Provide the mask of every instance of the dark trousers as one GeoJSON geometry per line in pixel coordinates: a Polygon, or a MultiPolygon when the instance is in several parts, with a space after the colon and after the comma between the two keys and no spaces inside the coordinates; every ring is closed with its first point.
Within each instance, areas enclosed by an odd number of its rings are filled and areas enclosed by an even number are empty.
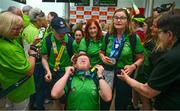
{"type": "MultiPolygon", "coordinates": [[[[47,94],[48,98],[52,99],[54,98],[51,98],[51,91],[55,83],[64,75],[65,71],[60,70],[56,72],[54,72],[51,68],[52,80],[48,83],[47,84],[47,94]]],[[[67,99],[63,96],[62,96],[59,101],[61,102],[59,103],[65,104],[66,100],[67,99]]]]}
{"type": "Polygon", "coordinates": [[[109,111],[112,101],[106,102],[104,100],[100,99],[100,110],[107,111],[109,111]]]}
{"type": "Polygon", "coordinates": [[[47,86],[46,85],[44,77],[44,71],[43,67],[41,63],[36,63],[34,72],[35,88],[36,91],[35,94],[33,94],[30,98],[30,100],[29,109],[34,110],[43,110],[46,108],[44,108],[45,92],[47,90],[45,90],[47,86]]]}
{"type": "Polygon", "coordinates": [[[115,98],[115,110],[125,110],[129,109],[129,107],[132,103],[132,88],[127,84],[123,81],[117,78],[117,76],[115,76],[115,80],[114,84],[116,93],[115,98]]]}

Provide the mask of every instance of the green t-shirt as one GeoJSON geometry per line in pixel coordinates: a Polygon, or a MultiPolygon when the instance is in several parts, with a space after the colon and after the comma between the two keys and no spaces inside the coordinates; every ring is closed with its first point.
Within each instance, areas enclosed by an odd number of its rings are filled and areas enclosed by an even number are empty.
{"type": "Polygon", "coordinates": [[[170,110],[174,109],[179,110],[180,108],[180,44],[176,44],[171,50],[161,57],[155,66],[156,66],[153,70],[149,79],[148,82],[147,82],[150,87],[156,90],[161,91],[161,93],[155,97],[155,105],[154,107],[158,110],[170,110]]]}
{"type": "Polygon", "coordinates": [[[30,23],[30,19],[28,15],[23,14],[23,17],[24,27],[28,26],[30,23]]]}
{"type": "MultiPolygon", "coordinates": [[[[15,83],[22,78],[25,77],[26,73],[30,70],[30,64],[26,58],[25,53],[23,49],[19,43],[15,40],[7,41],[3,39],[0,39],[0,77],[0,83],[3,89],[5,89],[9,87],[11,85],[15,83]]],[[[27,98],[35,92],[35,89],[33,76],[31,76],[27,81],[17,88],[8,94],[8,97],[11,101],[16,102],[20,102],[27,98]]]]}
{"type": "MultiPolygon", "coordinates": [[[[71,88],[68,96],[67,103],[67,110],[99,110],[99,96],[98,89],[93,79],[91,78],[84,78],[84,76],[78,75],[75,74],[75,75],[72,80],[71,84],[71,88]]],[[[66,88],[66,93],[67,91],[67,86],[66,88]]]]}
{"type": "Polygon", "coordinates": [[[96,41],[95,41],[92,39],[89,40],[89,43],[85,43],[87,42],[84,37],[83,39],[82,39],[79,46],[79,51],[83,51],[86,52],[86,53],[90,59],[90,62],[92,66],[96,65],[97,64],[102,64],[102,61],[99,55],[99,52],[102,46],[102,44],[103,36],[100,40],[96,41]],[[89,44],[88,47],[85,45],[89,44]]]}
{"type": "Polygon", "coordinates": [[[79,45],[76,41],[75,39],[73,42],[73,52],[76,54],[80,53],[79,52],[79,45]]]}
{"type": "Polygon", "coordinates": [[[39,32],[39,29],[35,27],[31,22],[23,31],[22,33],[23,39],[24,40],[28,43],[26,44],[31,44],[34,40],[35,36],[38,36],[39,32]]]}
{"type": "Polygon", "coordinates": [[[151,71],[152,73],[152,68],[153,70],[151,63],[150,65],[149,56],[150,56],[152,52],[149,50],[145,48],[144,49],[144,62],[143,63],[138,69],[135,73],[135,77],[134,78],[140,82],[142,83],[146,83],[149,78],[151,71]]]}
{"type": "MultiPolygon", "coordinates": [[[[71,62],[70,57],[67,51],[67,46],[65,46],[63,53],[60,60],[60,69],[64,71],[67,66],[71,65],[71,62]]],[[[55,64],[55,58],[54,51],[51,45],[51,49],[50,54],[47,61],[48,61],[48,62],[50,69],[53,69],[55,64]]],[[[46,44],[46,39],[43,39],[41,51],[42,55],[48,55],[48,52],[46,44]]],[[[55,40],[55,41],[57,46],[58,54],[62,45],[62,41],[60,41],[56,40],[55,36],[53,35],[55,34],[51,34],[51,41],[55,40]]],[[[67,43],[68,43],[68,37],[69,36],[65,35],[63,41],[67,43]]]]}
{"type": "MultiPolygon", "coordinates": [[[[129,41],[130,37],[127,35],[125,35],[124,41],[124,45],[122,51],[118,60],[116,65],[117,68],[122,68],[126,65],[132,64],[134,62],[133,57],[133,52],[131,48],[131,46],[129,41]]],[[[106,56],[110,56],[111,51],[113,46],[114,40],[115,39],[113,35],[110,35],[108,39],[109,42],[107,43],[109,44],[105,44],[105,39],[104,39],[102,47],[102,50],[106,50],[104,49],[105,47],[105,45],[107,45],[106,52],[105,56],[106,54],[106,56]]],[[[137,35],[136,37],[136,42],[135,51],[134,53],[136,54],[143,53],[144,49],[142,45],[139,37],[137,35]]]]}
{"type": "Polygon", "coordinates": [[[53,28],[49,25],[46,30],[47,33],[50,34],[48,33],[53,33],[53,28]]]}

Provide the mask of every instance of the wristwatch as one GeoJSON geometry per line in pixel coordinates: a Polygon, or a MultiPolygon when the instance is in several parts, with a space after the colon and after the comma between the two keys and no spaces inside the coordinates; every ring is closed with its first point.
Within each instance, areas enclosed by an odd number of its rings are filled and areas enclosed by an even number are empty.
{"type": "Polygon", "coordinates": [[[102,80],[101,79],[105,80],[105,77],[103,76],[97,77],[98,80],[102,80]]]}
{"type": "Polygon", "coordinates": [[[32,50],[36,52],[37,52],[38,49],[37,46],[33,45],[30,45],[30,50],[32,50]]]}

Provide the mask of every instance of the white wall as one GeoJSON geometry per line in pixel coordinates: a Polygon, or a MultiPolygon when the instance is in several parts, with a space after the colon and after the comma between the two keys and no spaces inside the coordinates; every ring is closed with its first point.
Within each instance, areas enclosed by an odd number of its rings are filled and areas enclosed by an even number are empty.
{"type": "MultiPolygon", "coordinates": [[[[118,6],[116,7],[120,8],[124,8],[128,7],[128,8],[132,7],[132,1],[131,3],[132,0],[118,0],[118,6]]],[[[133,0],[135,4],[140,8],[144,8],[145,6],[145,0],[133,0]]]]}
{"type": "Polygon", "coordinates": [[[6,10],[8,10],[6,9],[10,6],[15,6],[21,8],[21,5],[23,4],[20,4],[11,0],[0,0],[1,1],[0,4],[1,11],[6,10]]]}
{"type": "Polygon", "coordinates": [[[42,0],[27,0],[27,4],[33,6],[33,7],[37,7],[43,10],[46,14],[46,15],[51,11],[53,11],[57,13],[59,15],[57,16],[64,17],[65,13],[65,3],[61,3],[57,2],[59,3],[47,2],[42,2],[42,0]]]}
{"type": "MultiPolygon", "coordinates": [[[[25,0],[27,1],[27,5],[30,5],[34,7],[37,7],[43,10],[46,14],[47,16],[47,13],[51,11],[55,11],[59,16],[64,17],[65,15],[65,7],[64,3],[51,3],[45,2],[47,3],[42,2],[42,0],[25,0]]],[[[14,5],[15,6],[21,8],[25,5],[24,4],[18,3],[11,0],[0,0],[0,11],[5,10],[10,6],[14,5]]],[[[169,3],[175,1],[176,3],[176,8],[179,8],[180,10],[180,0],[154,0],[154,8],[161,5],[161,4],[165,3],[169,3]]],[[[131,7],[131,0],[118,0],[118,7],[131,7]]],[[[145,7],[145,1],[147,0],[134,0],[135,3],[138,7],[143,8],[145,7]]],[[[91,1],[90,5],[93,6],[93,0],[89,0],[91,1]]]]}
{"type": "MultiPolygon", "coordinates": [[[[44,13],[45,11],[46,16],[48,13],[48,12],[53,11],[57,13],[60,17],[64,17],[65,13],[65,7],[64,3],[56,3],[46,2],[42,2],[42,0],[26,0],[27,3],[25,4],[32,6],[34,9],[35,7],[40,8],[44,13]]],[[[19,3],[18,3],[11,0],[0,0],[0,5],[1,3],[0,8],[2,10],[6,10],[9,6],[13,6],[12,5],[17,7],[21,9],[22,9],[22,7],[26,5],[19,3]]]]}

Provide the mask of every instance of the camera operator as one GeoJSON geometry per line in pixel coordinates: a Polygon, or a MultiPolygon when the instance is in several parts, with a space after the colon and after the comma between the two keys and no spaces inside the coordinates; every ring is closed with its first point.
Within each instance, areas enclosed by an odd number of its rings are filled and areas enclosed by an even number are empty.
{"type": "Polygon", "coordinates": [[[162,4],[160,5],[162,6],[156,7],[153,11],[153,17],[157,17],[160,13],[172,10],[172,8],[173,10],[175,6],[175,2],[172,3],[162,4]]]}

